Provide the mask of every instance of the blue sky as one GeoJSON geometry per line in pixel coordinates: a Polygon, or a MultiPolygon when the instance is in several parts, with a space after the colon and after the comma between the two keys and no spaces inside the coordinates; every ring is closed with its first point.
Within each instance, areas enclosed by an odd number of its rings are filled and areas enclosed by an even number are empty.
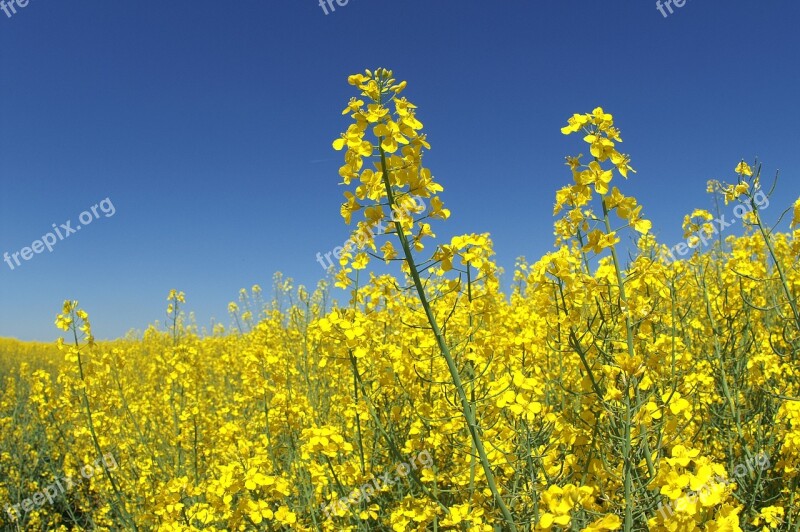
{"type": "Polygon", "coordinates": [[[167,291],[183,289],[201,327],[215,319],[230,324],[226,306],[242,288],[258,283],[268,290],[276,270],[311,287],[325,274],[314,256],[344,243],[349,234],[338,213],[343,190],[337,183],[341,156],[330,144],[348,124],[340,112],[353,92],[345,77],[366,68],[385,66],[410,83],[405,96],[418,105],[432,148],[425,161],[445,190],[442,197],[454,216],[435,228],[440,238],[464,232],[491,232],[500,264],[510,271],[517,255],[535,259],[552,248],[553,194],[571,178],[563,156],[585,150],[578,137],[564,137],[559,130],[569,115],[601,105],[615,116],[638,174],[624,183],[623,192],[637,197],[663,243],[679,243],[682,216],[696,207],[710,207],[704,184],[709,178],[730,179],[737,160],[761,158],[767,176],[780,169],[782,179],[769,211],[775,217],[800,194],[800,129],[798,53],[800,4],[789,1],[688,2],[665,19],[652,1],[489,2],[352,0],[327,16],[315,0],[122,2],[32,0],[10,18],[0,10],[0,253],[18,251],[57,226],[109,197],[115,215],[103,216],[13,270],[0,261],[0,336],[51,341],[59,335],[52,322],[64,299],[77,299],[91,315],[97,337],[116,337],[164,318],[167,291]]]}

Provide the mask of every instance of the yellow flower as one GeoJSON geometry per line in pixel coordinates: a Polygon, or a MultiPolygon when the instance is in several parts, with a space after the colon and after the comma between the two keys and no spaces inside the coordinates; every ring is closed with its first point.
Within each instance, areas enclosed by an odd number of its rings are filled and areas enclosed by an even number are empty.
{"type": "Polygon", "coordinates": [[[758,526],[763,521],[769,529],[774,529],[783,524],[785,511],[783,507],[779,506],[769,506],[762,509],[757,517],[754,519],[753,524],[758,526]]]}
{"type": "Polygon", "coordinates": [[[590,152],[597,160],[602,162],[609,158],[614,151],[614,142],[604,136],[592,133],[585,136],[583,140],[589,144],[590,144],[590,152]]]}
{"type": "MultiPolygon", "coordinates": [[[[682,445],[678,444],[673,447],[671,452],[672,458],[668,458],[667,461],[670,465],[678,465],[682,467],[687,467],[690,461],[698,457],[700,453],[699,450],[693,449],[688,449],[682,445]]],[[[674,401],[671,405],[675,404],[674,401]]]]}
{"type": "Polygon", "coordinates": [[[573,116],[568,119],[568,125],[562,128],[561,127],[561,132],[566,135],[577,132],[587,124],[589,123],[589,116],[587,115],[574,114],[573,116]]]}
{"type": "Polygon", "coordinates": [[[588,241],[583,249],[588,251],[589,250],[595,253],[600,253],[604,249],[612,247],[620,241],[615,232],[607,234],[597,228],[588,234],[588,241]]]}
{"type": "Polygon", "coordinates": [[[741,176],[752,176],[753,174],[751,167],[742,160],[735,169],[735,172],[741,176]]]}
{"type": "MultiPolygon", "coordinates": [[[[689,419],[691,416],[691,404],[686,399],[681,396],[681,394],[676,392],[675,394],[666,393],[662,395],[662,400],[666,401],[672,396],[669,404],[669,408],[673,415],[678,415],[682,413],[685,419],[689,419]]],[[[684,449],[680,445],[675,448],[678,449],[684,449]]]]}
{"type": "Polygon", "coordinates": [[[617,168],[621,175],[626,178],[628,177],[628,171],[635,173],[637,172],[629,165],[630,161],[630,156],[623,154],[621,154],[615,150],[610,154],[611,161],[617,168]]]}
{"type": "Polygon", "coordinates": [[[375,126],[373,134],[381,140],[381,147],[388,153],[394,153],[399,148],[398,144],[408,144],[408,141],[401,131],[398,124],[390,119],[375,126]]]}
{"type": "Polygon", "coordinates": [[[247,515],[254,523],[258,525],[265,519],[269,520],[273,518],[273,513],[268,504],[264,501],[253,501],[251,500],[247,502],[247,515]]]}
{"type": "Polygon", "coordinates": [[[677,500],[683,496],[683,491],[689,484],[690,479],[688,475],[684,474],[680,474],[675,471],[670,471],[665,478],[666,482],[660,489],[661,494],[665,495],[672,500],[677,500]]]}
{"type": "Polygon", "coordinates": [[[366,252],[362,252],[357,254],[351,264],[354,270],[360,270],[365,269],[369,262],[369,256],[366,252]]]}
{"type": "Polygon", "coordinates": [[[596,520],[586,527],[582,529],[582,532],[603,532],[619,530],[622,524],[622,521],[618,515],[614,514],[608,514],[603,517],[596,520]]]}

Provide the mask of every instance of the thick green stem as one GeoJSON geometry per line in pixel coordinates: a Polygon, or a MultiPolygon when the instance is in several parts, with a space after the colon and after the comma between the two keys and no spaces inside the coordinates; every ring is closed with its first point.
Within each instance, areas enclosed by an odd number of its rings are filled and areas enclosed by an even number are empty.
{"type": "MultiPolygon", "coordinates": [[[[499,492],[489,460],[479,433],[475,413],[467,396],[456,365],[430,306],[407,238],[403,229],[401,221],[395,221],[395,227],[404,252],[411,276],[427,318],[435,336],[439,348],[446,361],[451,378],[457,392],[472,441],[477,451],[492,494],[505,519],[509,531],[513,532],[517,530],[510,512],[499,492]]],[[[380,147],[381,168],[390,210],[394,207],[395,203],[394,195],[390,181],[385,151],[380,147]]],[[[378,139],[382,142],[383,138],[378,139]]]]}
{"type": "MultiPolygon", "coordinates": [[[[629,532],[633,531],[633,471],[634,461],[631,426],[633,422],[632,418],[634,414],[630,401],[629,388],[629,382],[623,392],[625,396],[625,415],[623,431],[623,479],[625,502],[623,530],[629,532]]],[[[618,283],[621,303],[623,307],[626,331],[627,346],[629,357],[633,358],[635,353],[633,331],[630,315],[631,310],[628,305],[623,278],[615,246],[611,244],[610,249],[618,283]]],[[[603,209],[605,227],[608,235],[612,233],[608,210],[604,197],[601,201],[603,209]]],[[[641,437],[647,439],[647,433],[641,435],[641,437]]]]}

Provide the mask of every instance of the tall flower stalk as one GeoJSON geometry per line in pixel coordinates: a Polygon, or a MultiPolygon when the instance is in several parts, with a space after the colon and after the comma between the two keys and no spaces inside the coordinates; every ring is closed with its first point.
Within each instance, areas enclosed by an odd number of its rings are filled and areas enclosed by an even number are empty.
{"type": "MultiPolygon", "coordinates": [[[[354,213],[363,209],[365,220],[359,222],[351,241],[359,242],[359,249],[345,249],[341,259],[342,268],[337,277],[337,286],[344,288],[351,284],[349,272],[366,268],[370,258],[377,256],[374,227],[382,227],[387,214],[390,219],[387,232],[395,234],[402,251],[401,266],[412,282],[440,352],[446,363],[470,436],[495,501],[503,516],[507,530],[517,531],[512,515],[499,490],[482,438],[476,409],[469,399],[457,365],[431,306],[420,272],[440,261],[445,261],[452,257],[452,252],[439,250],[429,261],[418,263],[414,253],[424,250],[423,237],[434,237],[426,218],[446,219],[449,215],[437,193],[444,189],[433,180],[430,170],[422,166],[423,148],[430,148],[425,135],[420,132],[423,125],[415,116],[416,105],[399,96],[406,86],[406,82],[396,83],[391,71],[382,68],[348,77],[349,83],[357,87],[368,101],[352,98],[342,114],[349,114],[354,121],[345,133],[332,144],[336,150],[346,149],[345,162],[339,173],[347,186],[356,178],[362,183],[352,192],[345,192],[346,202],[342,206],[341,213],[349,225],[354,213]],[[425,217],[414,218],[422,209],[412,197],[430,199],[431,208],[425,217]],[[371,130],[376,141],[375,145],[365,138],[371,130]],[[363,168],[365,160],[373,163],[374,168],[363,168]]],[[[384,261],[398,260],[398,253],[388,240],[381,248],[384,261]]]]}
{"type": "Polygon", "coordinates": [[[648,475],[651,479],[655,473],[648,448],[648,428],[637,419],[644,404],[639,395],[644,369],[642,356],[637,352],[635,316],[637,308],[629,298],[625,287],[632,273],[624,270],[617,253],[618,229],[613,229],[610,214],[615,211],[626,224],[620,229],[631,228],[645,236],[651,230],[651,222],[641,217],[641,208],[633,198],[624,196],[617,187],[610,186],[615,171],[626,178],[632,170],[628,156],[617,151],[616,144],[622,141],[619,130],[614,126],[613,117],[598,106],[590,113],[573,115],[562,130],[565,135],[582,132],[592,157],[588,165],[581,162],[582,155],[566,158],[576,184],[564,188],[557,194],[556,213],[567,207],[572,209],[555,225],[560,244],[574,238],[581,250],[583,271],[589,272],[587,253],[602,254],[608,251],[612,261],[604,263],[608,271],[610,300],[616,300],[609,320],[611,345],[600,350],[602,357],[595,364],[589,361],[588,352],[592,349],[581,338],[604,335],[602,328],[582,332],[577,325],[570,328],[570,345],[578,355],[602,410],[611,413],[609,424],[610,436],[620,444],[622,466],[623,512],[622,530],[630,532],[644,519],[637,501],[641,499],[646,483],[636,471],[638,460],[634,453],[638,444],[644,449],[648,475]],[[599,217],[588,207],[594,194],[600,196],[603,214],[599,217]],[[601,385],[600,373],[610,373],[615,379],[613,392],[601,385]]]}
{"type": "MultiPolygon", "coordinates": [[[[104,457],[96,429],[87,389],[87,380],[84,369],[85,364],[83,358],[82,347],[93,348],[95,344],[88,315],[84,310],[78,308],[78,301],[64,301],[63,313],[58,315],[55,322],[57,327],[64,331],[72,332],[73,340],[73,345],[69,346],[61,337],[58,343],[59,348],[66,352],[66,361],[77,364],[79,381],[73,384],[80,393],[81,404],[85,415],[91,440],[98,457],[104,457]],[[79,331],[84,335],[85,346],[80,345],[79,331]]],[[[112,509],[131,530],[138,531],[138,527],[126,510],[122,492],[109,469],[104,463],[102,469],[113,490],[116,499],[110,502],[112,509]]]]}

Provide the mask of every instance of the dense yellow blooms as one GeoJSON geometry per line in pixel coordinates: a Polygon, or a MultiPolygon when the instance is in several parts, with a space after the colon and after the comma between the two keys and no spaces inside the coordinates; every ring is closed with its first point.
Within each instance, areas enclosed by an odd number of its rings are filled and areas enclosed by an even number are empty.
{"type": "Polygon", "coordinates": [[[592,159],[566,158],[573,182],[555,193],[555,249],[533,263],[518,261],[510,293],[502,292],[489,234],[467,234],[436,243],[433,225],[447,219],[439,185],[421,161],[428,144],[414,104],[399,96],[407,87],[382,68],[348,78],[360,93],[343,110],[352,122],[334,144],[346,160],[338,173],[347,189],[341,212],[347,223],[357,220],[357,248],[346,250],[335,282],[352,296],[346,304],[331,303],[326,282],[312,292],[276,275],[274,300],[265,302],[257,285],[228,306],[236,328],[203,335],[184,317],[185,294],[172,290],[167,297],[167,324],[113,342],[95,341],[87,312],[68,300],[55,320],[66,336],[56,346],[0,340],[0,526],[4,530],[479,530],[510,530],[497,499],[505,502],[518,530],[584,530],[720,531],[795,530],[800,520],[800,316],[795,298],[800,291],[800,199],[793,207],[790,233],[773,232],[760,218],[758,166],[736,165],[733,184],[709,183],[709,191],[743,208],[744,234],[715,236],[704,250],[697,242],[715,231],[713,214],[697,209],[682,224],[693,253],[667,262],[636,199],[625,195],[613,178],[634,173],[612,116],[601,108],[569,118],[563,134],[581,133],[592,159]],[[368,272],[369,258],[402,263],[399,277],[368,272]],[[50,501],[34,497],[69,476],[73,482],[50,501]],[[455,381],[431,323],[437,323],[460,380],[455,381]],[[423,300],[408,288],[421,270],[423,300]],[[491,475],[482,466],[475,435],[483,444],[491,475]],[[96,464],[105,455],[113,457],[117,467],[96,464]],[[414,260],[431,242],[426,259],[414,260]],[[428,202],[424,213],[412,198],[428,202]],[[634,236],[634,249],[621,248],[634,236]],[[96,475],[81,474],[93,464],[96,475]]]}

